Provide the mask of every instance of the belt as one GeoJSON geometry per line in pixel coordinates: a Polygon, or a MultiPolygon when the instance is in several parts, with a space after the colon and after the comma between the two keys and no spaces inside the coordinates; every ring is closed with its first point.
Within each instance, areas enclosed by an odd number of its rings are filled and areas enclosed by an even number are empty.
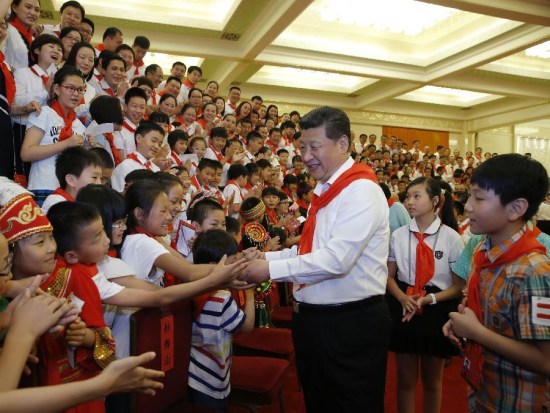
{"type": "Polygon", "coordinates": [[[316,313],[321,314],[332,313],[347,312],[369,307],[385,300],[384,295],[379,295],[375,296],[372,296],[362,300],[350,302],[334,304],[313,304],[294,301],[294,313],[312,314],[316,313]]]}

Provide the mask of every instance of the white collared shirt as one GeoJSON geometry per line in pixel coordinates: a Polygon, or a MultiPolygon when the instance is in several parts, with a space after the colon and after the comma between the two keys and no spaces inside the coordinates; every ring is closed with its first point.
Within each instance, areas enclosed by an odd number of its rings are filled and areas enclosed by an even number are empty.
{"type": "MultiPolygon", "coordinates": [[[[114,169],[111,180],[111,184],[112,188],[119,192],[123,192],[125,185],[125,178],[127,174],[135,170],[142,169],[146,169],[145,164],[149,161],[142,154],[138,152],[134,152],[138,158],[142,162],[137,162],[132,159],[126,158],[114,169]]],[[[151,169],[154,173],[160,171],[160,168],[151,161],[151,169]]]]}
{"type": "MultiPolygon", "coordinates": [[[[41,69],[38,65],[31,66],[38,75],[32,72],[30,67],[17,69],[14,74],[14,78],[16,85],[16,92],[13,105],[24,106],[35,100],[42,106],[46,106],[48,102],[48,93],[44,84],[40,76],[52,76],[41,69]]],[[[22,125],[27,125],[28,115],[20,115],[12,116],[13,121],[22,125]]]]}
{"type": "MultiPolygon", "coordinates": [[[[316,225],[311,253],[298,256],[296,247],[278,252],[265,253],[269,263],[270,277],[277,281],[294,281],[294,296],[298,302],[317,304],[334,304],[361,300],[373,296],[385,294],[387,278],[387,264],[389,237],[388,208],[386,199],[379,185],[371,180],[361,179],[353,182],[340,192],[328,205],[317,212],[316,225]],[[307,284],[299,289],[300,284],[307,284]]],[[[350,157],[331,177],[326,184],[319,183],[313,192],[319,195],[331,185],[334,181],[355,163],[350,157]]]]}
{"type": "MultiPolygon", "coordinates": [[[[463,243],[459,234],[451,228],[441,224],[441,220],[438,216],[431,225],[425,230],[424,234],[431,234],[425,240],[426,244],[433,249],[435,244],[434,258],[435,262],[435,274],[431,280],[427,285],[435,286],[443,290],[449,288],[452,284],[451,266],[458,258],[463,248],[463,243]]],[[[412,232],[418,232],[418,226],[414,218],[410,224],[399,228],[392,233],[390,245],[390,251],[388,260],[396,262],[398,267],[397,276],[399,280],[410,285],[415,285],[416,252],[416,248],[418,241],[412,232]]]]}
{"type": "Polygon", "coordinates": [[[7,33],[8,32],[6,41],[4,45],[5,62],[14,69],[28,68],[29,66],[28,48],[20,33],[18,31],[13,25],[9,24],[8,25],[7,33]]]}
{"type": "MultiPolygon", "coordinates": [[[[135,132],[132,132],[123,126],[121,130],[113,132],[114,142],[116,148],[125,152],[125,156],[135,151],[136,151],[135,132]]],[[[126,117],[125,117],[123,122],[127,122],[132,128],[137,129],[137,125],[136,125],[126,117]]]]}

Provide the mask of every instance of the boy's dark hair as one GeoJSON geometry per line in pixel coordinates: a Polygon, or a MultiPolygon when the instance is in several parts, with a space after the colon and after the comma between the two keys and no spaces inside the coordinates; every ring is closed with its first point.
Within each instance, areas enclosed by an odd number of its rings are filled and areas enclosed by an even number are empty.
{"type": "Polygon", "coordinates": [[[283,122],[280,128],[282,130],[286,129],[287,128],[291,128],[295,129],[296,126],[294,122],[290,120],[286,120],[288,121],[283,122]]]}
{"type": "Polygon", "coordinates": [[[150,170],[144,169],[138,169],[128,173],[125,177],[125,183],[128,184],[150,179],[154,176],[154,172],[150,170]]]}
{"type": "Polygon", "coordinates": [[[57,252],[64,255],[67,251],[78,249],[80,240],[80,233],[82,229],[86,227],[99,218],[101,220],[101,215],[96,207],[89,204],[78,202],[61,202],[52,206],[48,211],[47,216],[53,227],[53,235],[57,245],[57,252]]]}
{"type": "Polygon", "coordinates": [[[197,169],[202,171],[203,169],[207,168],[216,169],[216,167],[213,160],[211,159],[205,158],[203,157],[199,162],[197,168],[197,169]]]}
{"type": "Polygon", "coordinates": [[[202,264],[215,263],[219,262],[224,255],[230,256],[236,254],[238,250],[238,246],[233,236],[226,231],[219,229],[210,229],[197,235],[192,248],[193,256],[193,262],[196,264],[202,264]]]}
{"type": "Polygon", "coordinates": [[[65,177],[69,174],[76,176],[78,178],[82,173],[84,169],[90,166],[101,166],[101,161],[95,153],[81,147],[70,147],[60,153],[56,160],[55,167],[55,173],[61,188],[66,190],[67,183],[65,177]]]}
{"type": "Polygon", "coordinates": [[[167,140],[170,147],[171,148],[173,148],[176,143],[181,140],[186,141],[190,140],[189,139],[188,134],[185,132],[181,130],[174,130],[168,134],[167,140]]]}
{"type": "Polygon", "coordinates": [[[279,244],[283,246],[284,246],[285,243],[287,239],[287,234],[284,228],[274,226],[269,229],[268,233],[271,238],[277,237],[278,235],[279,239],[279,244]]]}
{"type": "Polygon", "coordinates": [[[170,120],[168,115],[162,112],[158,111],[154,112],[149,115],[149,121],[159,124],[163,123],[164,124],[170,124],[170,120]]]}
{"type": "Polygon", "coordinates": [[[215,170],[222,170],[223,168],[223,166],[221,162],[216,159],[217,160],[211,160],[212,162],[212,164],[215,170]]]}
{"type": "Polygon", "coordinates": [[[97,156],[101,163],[101,168],[103,168],[114,169],[115,165],[113,159],[109,153],[105,148],[101,147],[95,147],[88,150],[92,152],[97,155],[97,156]]]}
{"type": "Polygon", "coordinates": [[[122,125],[124,121],[124,115],[123,115],[119,99],[115,97],[107,95],[101,95],[92,100],[89,110],[91,118],[99,124],[112,123],[122,125]]]}
{"type": "MultiPolygon", "coordinates": [[[[159,185],[159,184],[151,179],[145,179],[133,183],[128,189],[125,195],[127,219],[127,227],[129,232],[134,231],[139,224],[134,214],[134,210],[137,208],[141,208],[144,212],[146,216],[148,216],[155,203],[159,195],[164,194],[163,190],[159,185]]],[[[151,173],[151,178],[155,173],[151,173]]]]}
{"type": "Polygon", "coordinates": [[[296,155],[292,157],[292,163],[294,164],[296,162],[301,162],[303,161],[301,155],[296,155]]]}
{"type": "Polygon", "coordinates": [[[148,86],[152,89],[154,89],[154,86],[151,80],[144,76],[140,76],[133,79],[135,80],[133,81],[137,81],[136,87],[138,87],[144,85],[148,86]]]}
{"type": "Polygon", "coordinates": [[[279,156],[284,153],[289,154],[288,150],[283,148],[278,150],[277,151],[277,156],[279,156]]]}
{"type": "Polygon", "coordinates": [[[134,46],[138,46],[144,49],[148,50],[150,47],[150,41],[147,37],[143,36],[136,36],[133,44],[134,46]]]}
{"type": "Polygon", "coordinates": [[[237,124],[241,124],[242,125],[244,123],[251,125],[253,124],[252,120],[248,117],[240,119],[239,119],[237,123],[237,124]]]}
{"type": "Polygon", "coordinates": [[[310,192],[313,188],[306,182],[300,182],[298,185],[297,191],[297,195],[299,199],[301,199],[310,192]]]}
{"type": "Polygon", "coordinates": [[[275,132],[280,132],[282,133],[281,129],[277,127],[274,127],[269,130],[269,136],[270,136],[275,132]]]}
{"type": "Polygon", "coordinates": [[[324,126],[326,137],[332,140],[337,140],[344,135],[348,138],[348,142],[351,146],[351,138],[350,121],[346,113],[340,109],[324,106],[312,110],[299,120],[299,124],[302,131],[308,129],[316,128],[324,126]]]}
{"type": "Polygon", "coordinates": [[[90,184],[80,190],[76,198],[76,201],[92,205],[97,208],[103,220],[104,229],[109,239],[112,240],[112,224],[116,221],[126,218],[126,207],[124,199],[118,192],[104,185],[98,185],[90,184]]]}
{"type": "Polygon", "coordinates": [[[126,64],[123,58],[119,55],[114,52],[112,52],[101,59],[101,67],[106,70],[111,62],[116,60],[122,62],[125,68],[126,68],[126,64]]]}
{"type": "Polygon", "coordinates": [[[298,184],[298,178],[295,176],[291,174],[287,174],[283,179],[283,187],[287,187],[291,184],[298,184]]]}
{"type": "Polygon", "coordinates": [[[148,121],[141,121],[137,128],[136,129],[135,133],[136,137],[138,135],[143,136],[152,131],[154,131],[159,132],[163,137],[164,135],[164,131],[160,125],[154,122],[148,121]]]}
{"type": "Polygon", "coordinates": [[[264,159],[261,159],[257,161],[256,164],[261,170],[263,170],[267,168],[272,168],[272,166],[270,162],[268,160],[264,159]]]}
{"type": "MultiPolygon", "coordinates": [[[[135,58],[135,53],[132,47],[127,44],[121,44],[115,49],[115,53],[119,53],[122,51],[127,51],[131,52],[133,57],[135,58]]],[[[129,69],[128,67],[127,69],[129,69]]]]}
{"type": "Polygon", "coordinates": [[[131,99],[135,97],[138,97],[144,99],[146,103],[147,101],[147,95],[144,90],[138,87],[130,87],[126,92],[124,96],[124,100],[127,105],[128,105],[131,99]]]}
{"type": "Polygon", "coordinates": [[[181,79],[175,76],[169,76],[166,80],[166,84],[167,84],[171,81],[175,81],[181,85],[181,79]]]}
{"type": "MultiPolygon", "coordinates": [[[[223,211],[223,207],[216,200],[209,198],[205,198],[195,203],[192,207],[187,210],[187,218],[192,221],[198,222],[200,225],[205,220],[209,212],[215,210],[219,210],[223,211]]],[[[192,205],[195,199],[203,196],[203,193],[199,192],[195,196],[190,204],[192,205]]]]}
{"type": "Polygon", "coordinates": [[[447,226],[458,232],[458,226],[454,212],[454,201],[451,193],[447,191],[444,192],[444,196],[442,196],[442,189],[441,182],[433,178],[422,176],[411,181],[404,192],[407,193],[410,188],[419,185],[425,184],[427,193],[430,199],[437,197],[439,197],[439,202],[434,206],[434,210],[437,211],[443,200],[443,205],[440,212],[441,222],[447,226]]]}
{"type": "Polygon", "coordinates": [[[60,13],[64,13],[62,12],[68,7],[78,8],[80,10],[81,14],[82,20],[84,20],[85,14],[85,10],[83,6],[77,1],[71,0],[64,2],[60,8],[60,13]]]}
{"type": "Polygon", "coordinates": [[[223,127],[215,127],[211,129],[210,136],[212,139],[216,137],[219,137],[227,139],[228,135],[227,130],[223,127]]]}
{"type": "Polygon", "coordinates": [[[171,67],[172,69],[179,65],[185,67],[186,69],[186,65],[183,62],[179,61],[175,61],[172,65],[171,67]]]}
{"type": "Polygon", "coordinates": [[[251,162],[244,166],[247,168],[249,177],[253,176],[255,173],[259,172],[260,169],[256,163],[252,162],[251,162]]]}
{"type": "Polygon", "coordinates": [[[182,186],[181,185],[181,181],[177,176],[167,172],[160,171],[155,173],[151,179],[152,181],[156,182],[163,191],[168,194],[172,188],[178,185],[182,186]]]}
{"type": "Polygon", "coordinates": [[[238,163],[235,164],[232,164],[229,168],[227,172],[227,178],[230,180],[234,180],[242,176],[248,177],[248,172],[247,168],[243,165],[238,163]]]}
{"type": "Polygon", "coordinates": [[[239,234],[241,231],[241,225],[238,219],[235,218],[231,216],[226,216],[226,231],[231,234],[239,234]]]}
{"type": "Polygon", "coordinates": [[[278,197],[279,199],[280,194],[278,189],[274,187],[270,186],[268,186],[262,190],[262,195],[261,193],[262,198],[266,196],[273,195],[278,197]]]}
{"type": "Polygon", "coordinates": [[[464,175],[464,171],[462,169],[458,168],[453,172],[453,178],[460,178],[464,175]]]}
{"type": "Polygon", "coordinates": [[[194,71],[198,71],[201,75],[201,77],[203,73],[201,68],[197,66],[189,66],[187,70],[187,75],[188,75],[194,71]]]}
{"type": "Polygon", "coordinates": [[[90,19],[86,17],[83,16],[81,22],[84,23],[88,24],[92,29],[92,35],[94,34],[95,30],[95,26],[94,22],[90,19]]]}
{"type": "Polygon", "coordinates": [[[256,131],[252,131],[247,135],[246,140],[247,146],[251,141],[256,140],[263,140],[261,135],[257,132],[256,131]]]}
{"type": "Polygon", "coordinates": [[[112,38],[118,36],[116,35],[121,35],[122,37],[122,31],[119,29],[115,27],[108,27],[104,32],[102,39],[104,40],[107,38],[112,38]]]}
{"type": "Polygon", "coordinates": [[[491,158],[483,162],[474,170],[470,180],[471,184],[475,184],[483,190],[492,191],[499,196],[501,205],[504,206],[517,199],[522,198],[526,199],[528,203],[528,207],[525,213],[522,217],[523,221],[528,221],[535,215],[540,205],[544,201],[549,185],[549,180],[547,171],[541,163],[531,158],[518,154],[503,154],[491,158]]]}

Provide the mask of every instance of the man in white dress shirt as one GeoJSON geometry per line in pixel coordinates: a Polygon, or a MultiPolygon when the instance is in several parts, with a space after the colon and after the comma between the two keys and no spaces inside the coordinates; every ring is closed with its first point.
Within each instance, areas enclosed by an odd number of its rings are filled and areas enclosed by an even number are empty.
{"type": "Polygon", "coordinates": [[[271,253],[246,252],[250,262],[242,277],[253,284],[272,278],[277,281],[290,281],[294,283],[293,294],[296,302],[292,325],[297,367],[308,412],[383,412],[385,379],[390,317],[384,295],[386,290],[389,231],[387,202],[372,170],[364,164],[355,164],[350,155],[350,120],[342,110],[329,107],[321,107],[310,112],[299,121],[302,131],[300,147],[302,157],[312,176],[318,181],[310,207],[299,247],[271,253]],[[266,259],[251,259],[259,256],[266,259]]]}

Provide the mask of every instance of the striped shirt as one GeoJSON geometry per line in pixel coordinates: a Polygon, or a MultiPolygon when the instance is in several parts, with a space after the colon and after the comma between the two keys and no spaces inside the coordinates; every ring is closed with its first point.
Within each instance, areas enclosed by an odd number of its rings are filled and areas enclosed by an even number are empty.
{"type": "Polygon", "coordinates": [[[245,319],[244,311],[240,310],[228,290],[219,290],[214,293],[205,304],[197,319],[193,321],[188,385],[194,389],[213,398],[220,399],[226,398],[230,392],[230,381],[229,377],[231,362],[233,333],[240,328],[245,319]]]}
{"type": "MultiPolygon", "coordinates": [[[[523,256],[515,261],[493,269],[482,269],[480,276],[480,300],[482,312],[483,324],[492,331],[515,340],[528,341],[550,341],[550,325],[536,319],[532,306],[532,299],[539,296],[546,300],[550,299],[550,259],[544,254],[533,252],[523,256]]],[[[550,378],[538,373],[526,370],[484,347],[483,380],[484,384],[481,389],[472,395],[476,412],[537,412],[550,411],[550,378]]],[[[487,237],[481,248],[488,250],[487,255],[493,262],[525,233],[525,228],[503,243],[491,248],[487,237]]]]}

